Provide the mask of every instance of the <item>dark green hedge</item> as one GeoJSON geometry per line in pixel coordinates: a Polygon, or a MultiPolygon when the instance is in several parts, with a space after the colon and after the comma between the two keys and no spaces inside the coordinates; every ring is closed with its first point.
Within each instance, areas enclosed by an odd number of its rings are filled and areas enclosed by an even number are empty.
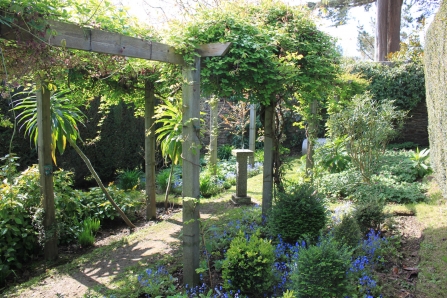
{"type": "MultiPolygon", "coordinates": [[[[118,169],[132,169],[139,168],[144,170],[144,118],[134,116],[134,106],[121,102],[116,105],[109,107],[107,112],[100,108],[99,98],[91,101],[88,109],[83,109],[88,119],[84,126],[80,126],[81,136],[85,143],[77,143],[88,157],[98,173],[105,183],[115,180],[118,169]],[[98,126],[101,120],[103,125],[98,126]]],[[[95,185],[94,180],[88,181],[90,173],[82,160],[72,148],[68,147],[63,155],[57,155],[57,166],[75,173],[74,179],[76,187],[89,187],[95,185]]],[[[24,130],[17,133],[13,143],[13,152],[17,154],[21,168],[25,168],[38,162],[36,149],[29,139],[24,137],[24,130]]],[[[0,127],[0,156],[5,156],[9,150],[9,142],[13,129],[0,127]]],[[[0,105],[1,113],[13,118],[6,101],[2,100],[0,105]]]]}
{"type": "Polygon", "coordinates": [[[426,35],[425,58],[424,56],[427,96],[427,104],[429,125],[428,129],[429,133],[430,147],[430,161],[435,173],[435,176],[444,197],[447,198],[447,151],[446,147],[447,133],[447,78],[446,74],[447,36],[447,2],[443,0],[440,8],[426,35]]]}
{"type": "Polygon", "coordinates": [[[406,62],[385,64],[374,62],[358,62],[350,66],[352,73],[357,73],[363,75],[361,76],[370,81],[370,85],[366,88],[372,95],[374,99],[381,101],[385,99],[394,100],[398,109],[409,111],[416,107],[419,102],[425,99],[425,89],[424,68],[421,63],[411,62],[406,62]]]}

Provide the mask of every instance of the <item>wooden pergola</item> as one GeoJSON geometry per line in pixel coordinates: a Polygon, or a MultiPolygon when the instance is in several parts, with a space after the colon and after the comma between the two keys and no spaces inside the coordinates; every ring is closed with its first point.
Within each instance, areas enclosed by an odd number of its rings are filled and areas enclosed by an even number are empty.
{"type": "MultiPolygon", "coordinates": [[[[199,267],[199,235],[198,208],[196,201],[200,195],[199,185],[200,161],[199,156],[200,104],[200,79],[201,57],[222,56],[226,54],[230,47],[230,43],[217,43],[202,45],[196,49],[200,57],[196,57],[193,64],[186,64],[182,55],[176,54],[174,48],[164,44],[91,28],[83,28],[77,25],[55,21],[47,21],[51,29],[46,32],[56,32],[56,36],[48,34],[39,42],[45,42],[53,46],[143,59],[176,64],[182,66],[183,84],[182,88],[183,98],[183,141],[182,152],[183,164],[182,168],[183,174],[183,220],[184,224],[183,233],[184,283],[193,286],[198,284],[199,280],[195,269],[199,267]]],[[[41,188],[45,213],[44,218],[44,226],[46,231],[50,231],[55,225],[55,214],[51,151],[50,92],[45,92],[44,88],[38,88],[37,92],[38,120],[38,153],[41,188]]],[[[156,217],[155,198],[155,134],[153,130],[153,120],[155,100],[153,86],[147,84],[145,90],[145,165],[146,178],[147,214],[148,219],[156,217]]],[[[11,40],[36,40],[35,36],[25,31],[21,31],[18,35],[16,30],[3,24],[0,27],[0,38],[11,40]]],[[[58,255],[57,238],[54,233],[45,243],[45,256],[47,260],[55,259],[58,255]]]]}

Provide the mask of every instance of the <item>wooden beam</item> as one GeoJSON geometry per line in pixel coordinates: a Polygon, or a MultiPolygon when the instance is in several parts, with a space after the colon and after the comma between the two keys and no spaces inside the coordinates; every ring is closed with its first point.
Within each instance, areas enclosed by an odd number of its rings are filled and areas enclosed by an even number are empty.
{"type": "Polygon", "coordinates": [[[95,52],[123,56],[157,61],[183,65],[184,61],[182,56],[176,53],[173,47],[157,42],[140,39],[106,31],[96,29],[82,28],[78,25],[53,21],[48,21],[51,29],[57,32],[57,36],[51,36],[47,34],[46,41],[52,45],[57,46],[64,46],[68,48],[95,52]]]}
{"type": "MultiPolygon", "coordinates": [[[[55,36],[48,33],[43,37],[43,41],[54,46],[95,52],[157,61],[175,64],[184,65],[184,60],[182,55],[175,53],[175,48],[158,42],[141,39],[97,29],[87,28],[83,28],[78,25],[56,21],[48,20],[50,28],[47,32],[57,32],[55,36]]],[[[197,50],[202,57],[219,56],[225,55],[228,51],[231,43],[215,43],[199,46],[197,50]]],[[[0,27],[0,37],[10,40],[27,40],[36,39],[36,37],[25,31],[18,31],[15,27],[11,28],[3,24],[0,27]]]]}
{"type": "Polygon", "coordinates": [[[227,54],[230,48],[231,44],[231,42],[226,42],[228,43],[213,43],[202,45],[197,48],[197,52],[199,53],[201,57],[223,56],[227,54]]]}

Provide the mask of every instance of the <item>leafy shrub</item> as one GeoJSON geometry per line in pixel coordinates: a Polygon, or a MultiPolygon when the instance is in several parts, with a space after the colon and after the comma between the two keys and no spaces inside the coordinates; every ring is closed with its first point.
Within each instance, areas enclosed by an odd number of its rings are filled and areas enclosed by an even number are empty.
{"type": "Polygon", "coordinates": [[[159,171],[156,175],[156,182],[157,186],[160,191],[165,191],[167,187],[169,178],[170,170],[169,168],[159,171]]]}
{"type": "Polygon", "coordinates": [[[335,240],[339,243],[344,244],[351,248],[356,248],[359,244],[362,237],[362,233],[361,232],[360,227],[356,219],[351,215],[345,215],[342,219],[340,223],[333,228],[333,235],[335,240]]]}
{"type": "Polygon", "coordinates": [[[370,229],[377,231],[380,229],[381,224],[385,221],[386,217],[384,211],[385,204],[381,201],[377,199],[372,199],[357,203],[355,207],[353,212],[353,216],[357,222],[362,232],[366,234],[370,229]]]}
{"type": "Polygon", "coordinates": [[[291,275],[291,281],[292,289],[296,292],[298,297],[302,298],[325,297],[344,297],[348,294],[349,284],[346,274],[350,266],[351,254],[347,246],[341,245],[331,237],[327,238],[323,238],[317,245],[301,249],[294,269],[291,275]]]}
{"type": "Polygon", "coordinates": [[[223,144],[225,145],[218,146],[217,151],[217,156],[219,160],[226,160],[230,159],[232,155],[232,150],[235,148],[231,145],[223,144]]]}
{"type": "Polygon", "coordinates": [[[206,170],[200,173],[200,193],[202,197],[208,198],[217,194],[223,191],[223,181],[219,179],[218,175],[213,175],[210,170],[206,170]]]}
{"type": "Polygon", "coordinates": [[[346,137],[348,155],[350,156],[353,165],[362,175],[363,181],[370,183],[371,177],[377,170],[379,165],[378,160],[385,150],[387,143],[397,135],[399,126],[401,127],[403,119],[406,113],[396,110],[391,101],[383,101],[378,103],[372,99],[369,94],[355,96],[352,100],[352,104],[341,111],[330,115],[327,123],[329,135],[332,139],[346,137]]]}
{"type": "Polygon", "coordinates": [[[286,242],[293,243],[305,236],[315,239],[319,234],[320,230],[325,226],[327,219],[327,214],[322,200],[318,198],[313,194],[314,190],[310,185],[304,184],[300,185],[296,185],[286,188],[286,193],[278,193],[278,198],[269,215],[267,225],[267,229],[270,235],[274,237],[280,235],[286,242]]]}
{"type": "Polygon", "coordinates": [[[339,173],[324,174],[316,178],[316,184],[318,188],[318,192],[326,197],[336,199],[344,198],[350,195],[355,191],[356,187],[362,183],[362,179],[360,173],[354,169],[351,168],[346,170],[339,173]]]}
{"type": "Polygon", "coordinates": [[[140,184],[140,177],[142,176],[143,172],[139,170],[127,170],[122,172],[122,173],[118,175],[118,188],[119,188],[123,190],[131,190],[137,188],[140,184]]]}
{"type": "Polygon", "coordinates": [[[406,111],[415,108],[420,101],[425,100],[425,83],[424,68],[421,62],[399,63],[395,63],[392,65],[387,65],[371,62],[360,62],[350,66],[353,70],[350,72],[361,74],[363,77],[371,82],[367,88],[372,96],[380,102],[390,99],[394,100],[394,105],[400,110],[406,111]]]}
{"type": "Polygon", "coordinates": [[[248,239],[241,232],[231,243],[230,247],[226,253],[226,257],[222,265],[222,277],[224,281],[224,286],[226,289],[239,290],[244,294],[251,294],[255,296],[263,295],[268,292],[273,283],[273,276],[272,269],[275,258],[274,255],[274,248],[269,241],[259,238],[259,233],[254,234],[248,239]]]}
{"type": "Polygon", "coordinates": [[[334,140],[330,140],[323,145],[318,147],[315,154],[314,159],[316,162],[316,168],[320,168],[331,173],[338,173],[343,171],[347,168],[350,163],[351,159],[348,154],[346,148],[345,142],[343,138],[338,138],[334,140]]]}
{"type": "Polygon", "coordinates": [[[16,201],[4,198],[0,198],[0,286],[4,282],[9,275],[16,269],[20,269],[25,262],[26,262],[36,253],[37,241],[36,233],[31,224],[31,220],[26,209],[24,209],[23,205],[16,201]]]}

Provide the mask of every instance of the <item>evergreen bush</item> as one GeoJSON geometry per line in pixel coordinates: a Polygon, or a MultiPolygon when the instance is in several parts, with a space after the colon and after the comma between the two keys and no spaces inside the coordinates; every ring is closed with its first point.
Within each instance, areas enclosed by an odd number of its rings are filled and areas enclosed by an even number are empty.
{"type": "Polygon", "coordinates": [[[316,245],[301,249],[290,277],[292,290],[297,293],[297,297],[302,298],[331,297],[343,297],[347,296],[349,289],[349,280],[347,277],[347,271],[349,270],[351,261],[351,251],[347,246],[341,245],[331,237],[325,238],[316,245]]]}
{"type": "Polygon", "coordinates": [[[336,225],[333,229],[333,235],[335,240],[340,243],[346,245],[351,248],[356,248],[359,244],[362,238],[362,234],[359,225],[357,221],[352,215],[348,214],[343,217],[340,223],[336,225]]]}
{"type": "Polygon", "coordinates": [[[373,228],[377,232],[380,228],[381,224],[383,224],[386,218],[384,211],[385,204],[381,200],[370,198],[371,199],[357,203],[355,207],[353,212],[353,216],[357,222],[362,232],[365,234],[373,228]]]}
{"type": "Polygon", "coordinates": [[[260,297],[269,292],[270,289],[273,284],[273,265],[275,260],[274,249],[270,242],[259,237],[259,231],[248,238],[241,231],[238,236],[232,240],[230,247],[226,253],[226,257],[222,265],[222,277],[224,281],[224,287],[229,290],[240,290],[242,294],[246,294],[255,297],[260,297]]]}
{"type": "Polygon", "coordinates": [[[268,218],[267,227],[268,233],[273,237],[280,235],[286,242],[294,244],[297,240],[307,237],[313,239],[317,238],[321,230],[325,225],[327,221],[327,213],[323,201],[314,195],[314,189],[309,185],[303,184],[286,187],[286,192],[278,194],[278,198],[271,211],[268,218]]]}

